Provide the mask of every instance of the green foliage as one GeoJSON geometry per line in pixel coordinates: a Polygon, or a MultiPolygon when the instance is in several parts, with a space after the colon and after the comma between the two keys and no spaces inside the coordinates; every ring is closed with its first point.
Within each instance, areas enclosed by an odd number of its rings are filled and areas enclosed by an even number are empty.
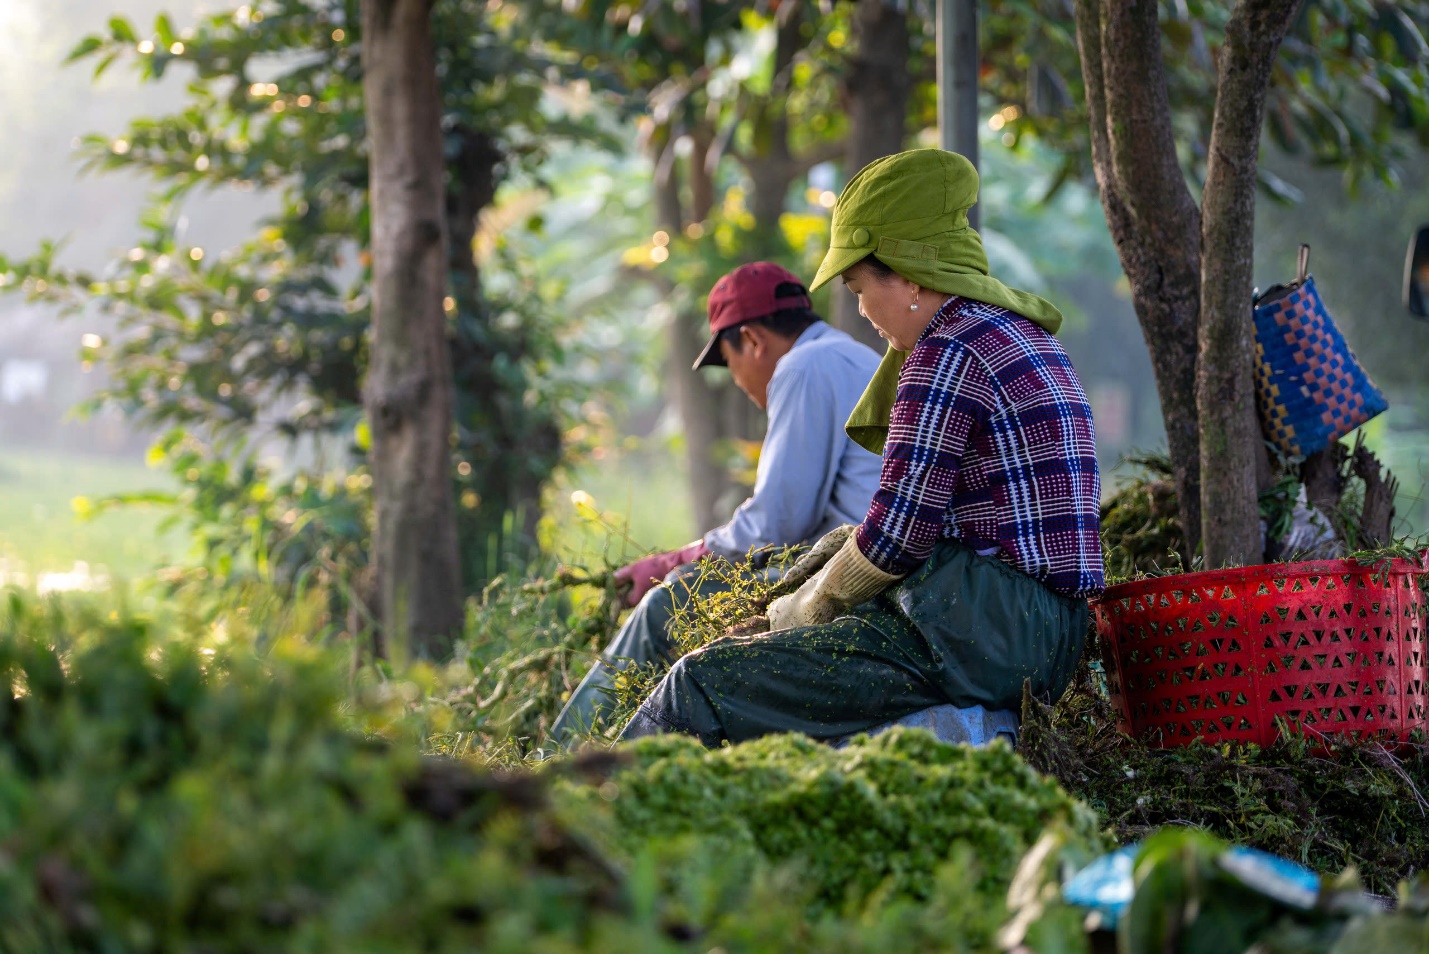
{"type": "MultiPolygon", "coordinates": [[[[0,607],[0,786],[0,948],[18,951],[284,950],[570,952],[886,952],[1088,951],[1079,913],[1059,902],[1059,880],[1107,846],[1101,817],[1001,744],[982,750],[940,744],[925,732],[900,729],[838,749],[786,735],[711,751],[684,737],[662,737],[546,763],[539,772],[481,773],[456,760],[426,757],[402,723],[424,704],[412,689],[431,677],[415,670],[349,689],[343,659],[308,640],[278,638],[255,656],[250,633],[144,619],[100,599],[30,601],[10,593],[0,607]]],[[[1423,865],[1417,794],[1422,766],[1387,762],[1367,750],[1337,762],[1286,752],[1273,772],[1270,753],[1195,753],[1108,752],[1105,702],[1059,709],[1053,724],[1081,761],[1052,766],[1131,838],[1149,833],[1117,812],[1118,806],[1196,821],[1232,837],[1335,871],[1348,862],[1369,863],[1370,885],[1382,888],[1400,870],[1423,865]],[[1319,835],[1307,857],[1290,851],[1295,822],[1319,835]]],[[[1422,942],[1429,895],[1423,883],[1401,885],[1400,912],[1387,917],[1363,903],[1352,873],[1329,884],[1316,911],[1291,917],[1224,880],[1215,839],[1178,830],[1151,837],[1138,865],[1132,952],[1242,950],[1232,933],[1288,954],[1372,954],[1422,942]]],[[[564,588],[554,579],[526,592],[532,600],[564,588]]],[[[1027,738],[1048,740],[1046,722],[1030,722],[1027,738]]],[[[293,619],[279,631],[296,634],[311,623],[293,619]]]]}
{"type": "MultiPolygon", "coordinates": [[[[1270,82],[1266,104],[1266,135],[1282,150],[1321,165],[1342,168],[1351,186],[1370,180],[1394,181],[1412,139],[1429,142],[1429,4],[1418,0],[1393,4],[1315,0],[1304,4],[1282,45],[1270,82]]],[[[1012,143],[1031,134],[1064,156],[1067,178],[1089,173],[1085,99],[1070,5],[1020,0],[996,5],[981,27],[985,69],[981,87],[1014,108],[1000,126],[1012,143]]],[[[1166,69],[1170,104],[1182,164],[1196,181],[1203,181],[1215,102],[1216,60],[1232,5],[1224,0],[1161,2],[1161,53],[1166,69]]],[[[1260,182],[1268,195],[1294,202],[1303,196],[1294,184],[1263,169],[1260,182]]]]}
{"type": "MultiPolygon", "coordinates": [[[[344,696],[340,673],[312,651],[284,645],[262,662],[242,650],[203,650],[182,640],[159,641],[138,618],[71,618],[58,607],[31,606],[13,596],[0,614],[0,837],[6,844],[6,864],[0,868],[0,945],[7,950],[159,950],[578,950],[602,934],[601,921],[620,909],[619,876],[577,838],[555,824],[530,786],[474,775],[453,763],[424,762],[415,750],[363,739],[347,730],[338,713],[344,696]]],[[[630,925],[615,932],[637,947],[653,933],[630,925]]]]}
{"type": "Polygon", "coordinates": [[[485,588],[480,602],[472,609],[465,631],[466,662],[474,677],[447,700],[453,715],[452,730],[431,740],[438,751],[456,755],[475,755],[495,765],[519,762],[541,745],[571,690],[614,634],[625,603],[609,570],[593,573],[579,569],[562,569],[548,576],[523,582],[500,576],[485,588]]]}
{"type": "Polygon", "coordinates": [[[1160,453],[1143,453],[1130,455],[1125,461],[1138,471],[1100,506],[1100,523],[1106,574],[1109,585],[1143,574],[1158,574],[1183,569],[1185,543],[1179,520],[1179,511],[1169,458],[1160,453]]]}
{"type": "Polygon", "coordinates": [[[940,745],[923,733],[899,733],[834,750],[788,737],[711,753],[684,739],[647,740],[624,754],[592,753],[548,766],[541,774],[479,775],[455,761],[424,758],[400,731],[388,741],[350,731],[388,720],[362,696],[349,698],[337,660],[306,642],[284,640],[259,659],[239,640],[221,645],[89,602],[28,603],[14,596],[0,608],[0,769],[0,835],[7,847],[0,879],[0,945],[7,950],[405,950],[770,952],[988,951],[1003,910],[1001,895],[1020,850],[1050,824],[1079,845],[1068,859],[1100,846],[1093,817],[1002,748],[981,752],[940,745]]]}

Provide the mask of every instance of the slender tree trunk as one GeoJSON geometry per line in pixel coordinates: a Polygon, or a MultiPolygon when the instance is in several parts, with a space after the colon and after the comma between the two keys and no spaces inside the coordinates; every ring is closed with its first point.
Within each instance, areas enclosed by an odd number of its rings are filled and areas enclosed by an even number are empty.
{"type": "Polygon", "coordinates": [[[499,333],[490,327],[490,312],[481,290],[481,277],[473,246],[481,214],[495,200],[497,170],[504,157],[496,142],[486,133],[461,127],[448,131],[446,209],[448,236],[448,266],[457,318],[448,331],[456,393],[457,448],[472,468],[468,481],[479,495],[474,510],[462,510],[457,526],[465,592],[478,591],[511,560],[524,563],[536,554],[541,495],[547,478],[559,461],[561,442],[559,429],[551,416],[526,407],[499,380],[499,362],[521,362],[527,354],[523,337],[499,333]]]}
{"type": "Polygon", "coordinates": [[[796,56],[810,42],[802,31],[803,20],[798,6],[779,26],[774,57],[774,74],[769,93],[750,107],[749,114],[753,144],[748,151],[736,155],[751,181],[750,209],[755,221],[753,255],[762,258],[780,258],[790,253],[780,226],[791,186],[816,165],[846,157],[847,146],[836,141],[820,144],[798,154],[791,148],[788,98],[796,56]]]}
{"type": "MultiPolygon", "coordinates": [[[[699,316],[678,306],[672,309],[667,329],[666,388],[679,413],[685,440],[685,454],[689,475],[691,496],[698,532],[702,533],[718,525],[719,501],[726,487],[722,469],[715,464],[713,451],[721,435],[720,396],[701,373],[691,370],[691,365],[703,346],[705,338],[699,334],[699,316]]],[[[660,162],[657,154],[655,186],[656,227],[674,236],[680,234],[684,226],[684,205],[681,199],[677,164],[660,162]]],[[[673,296],[674,288],[667,283],[661,283],[665,294],[673,296]]],[[[659,143],[656,150],[673,148],[673,144],[659,143]]]]}
{"type": "Polygon", "coordinates": [[[1094,170],[1110,232],[1131,287],[1133,302],[1149,350],[1165,425],[1189,561],[1197,549],[1202,525],[1199,428],[1195,394],[1201,278],[1201,220],[1176,157],[1155,0],[1076,0],[1076,21],[1089,113],[1094,170]]]}
{"type": "Polygon", "coordinates": [[[449,466],[453,398],[443,305],[447,273],[443,203],[444,168],[440,124],[441,104],[430,24],[431,0],[363,0],[363,81],[370,149],[373,280],[371,358],[364,394],[371,431],[375,520],[373,554],[382,623],[388,647],[434,657],[447,653],[464,618],[449,466]]]}
{"type": "Polygon", "coordinates": [[[750,208],[755,220],[755,241],[760,244],[756,253],[762,258],[773,257],[787,250],[779,224],[790,188],[798,173],[790,147],[787,96],[793,58],[807,41],[801,36],[802,19],[797,5],[777,31],[774,59],[774,76],[770,92],[750,110],[753,143],[743,163],[752,183],[750,208]]]}
{"type": "Polygon", "coordinates": [[[454,154],[449,162],[450,172],[445,195],[445,205],[448,240],[448,267],[451,279],[452,294],[459,306],[476,307],[481,300],[479,268],[474,253],[474,242],[481,212],[494,201],[497,183],[496,171],[503,158],[501,150],[489,135],[472,129],[458,128],[451,131],[448,138],[454,141],[454,154]]]}
{"type": "MultiPolygon", "coordinates": [[[[843,92],[849,119],[849,131],[845,156],[845,170],[850,178],[872,161],[902,151],[912,82],[908,68],[910,49],[907,13],[877,0],[859,0],[855,9],[853,31],[856,48],[843,92]]],[[[856,299],[837,281],[831,287],[830,322],[881,352],[886,347],[868,321],[858,314],[856,299]]]]}
{"type": "Polygon", "coordinates": [[[1253,370],[1254,333],[1251,312],[1254,222],[1258,156],[1266,93],[1275,57],[1299,0],[1239,0],[1229,20],[1218,66],[1218,86],[1202,205],[1202,263],[1198,369],[1196,394],[1200,432],[1202,538],[1207,568],[1261,563],[1264,556],[1259,524],[1257,468],[1262,440],[1255,405],[1253,370]]]}

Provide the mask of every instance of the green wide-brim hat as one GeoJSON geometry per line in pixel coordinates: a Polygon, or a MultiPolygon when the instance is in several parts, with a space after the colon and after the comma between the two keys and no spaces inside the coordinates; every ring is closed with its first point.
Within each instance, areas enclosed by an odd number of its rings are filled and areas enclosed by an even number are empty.
{"type": "MultiPolygon", "coordinates": [[[[872,253],[892,266],[890,259],[932,263],[942,257],[942,245],[955,245],[962,234],[969,232],[967,212],[977,199],[980,177],[971,162],[957,153],[936,149],[917,149],[878,159],[863,168],[845,187],[833,208],[829,249],[810,288],[817,289],[872,253]]],[[[976,249],[966,248],[962,257],[982,260],[981,274],[988,273],[980,239],[974,233],[976,249]]],[[[976,269],[976,261],[967,263],[976,269]]]]}
{"type": "MultiPolygon", "coordinates": [[[[876,160],[857,173],[840,194],[832,213],[829,248],[809,289],[814,291],[872,254],[899,275],[931,290],[1000,306],[1024,317],[1055,334],[1063,321],[1059,309],[1040,297],[1008,287],[990,275],[988,262],[979,234],[969,226],[967,211],[978,201],[979,175],[971,162],[959,154],[938,149],[915,149],[876,160]]],[[[880,454],[904,354],[891,349],[849,421],[847,431],[858,444],[880,454]]]]}

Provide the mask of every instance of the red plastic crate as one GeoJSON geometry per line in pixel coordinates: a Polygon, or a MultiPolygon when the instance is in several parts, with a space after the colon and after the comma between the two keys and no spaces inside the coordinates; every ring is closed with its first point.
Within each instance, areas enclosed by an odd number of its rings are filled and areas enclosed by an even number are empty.
{"type": "Polygon", "coordinates": [[[1092,603],[1111,695],[1125,732],[1160,747],[1182,746],[1199,737],[1210,743],[1230,741],[1269,745],[1277,736],[1276,718],[1313,737],[1344,735],[1402,742],[1415,730],[1429,727],[1429,657],[1425,644],[1424,597],[1416,582],[1427,566],[1402,559],[1369,566],[1343,560],[1257,566],[1146,579],[1113,586],[1092,603]]]}

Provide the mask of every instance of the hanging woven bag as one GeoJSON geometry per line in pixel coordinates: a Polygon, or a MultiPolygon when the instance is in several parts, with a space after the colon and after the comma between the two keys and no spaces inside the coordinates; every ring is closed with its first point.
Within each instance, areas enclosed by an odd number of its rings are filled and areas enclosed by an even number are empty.
{"type": "Polygon", "coordinates": [[[1362,368],[1327,311],[1308,271],[1310,246],[1301,245],[1296,280],[1288,285],[1276,285],[1254,298],[1257,403],[1264,433],[1287,458],[1298,459],[1314,454],[1387,409],[1387,401],[1362,368]]]}

